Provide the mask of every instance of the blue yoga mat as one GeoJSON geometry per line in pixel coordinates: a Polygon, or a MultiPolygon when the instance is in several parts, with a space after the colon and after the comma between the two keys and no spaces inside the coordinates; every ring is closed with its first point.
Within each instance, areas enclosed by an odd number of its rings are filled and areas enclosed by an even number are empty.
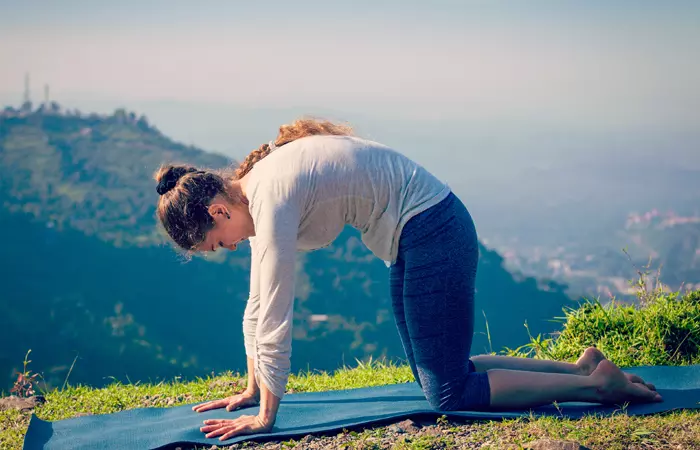
{"type": "MultiPolygon", "coordinates": [[[[257,406],[231,412],[221,409],[198,413],[191,410],[192,404],[168,408],[141,408],[110,414],[78,417],[54,422],[44,421],[33,415],[24,441],[24,449],[109,449],[113,450],[156,449],[178,445],[225,445],[248,440],[286,440],[312,433],[331,432],[355,426],[419,416],[438,417],[443,414],[431,409],[418,385],[414,382],[384,386],[325,392],[288,394],[282,400],[275,425],[271,433],[240,436],[221,442],[216,438],[207,439],[199,430],[204,419],[227,418],[257,414],[259,410],[257,406]]],[[[665,402],[629,405],[625,413],[631,415],[643,415],[679,409],[700,409],[700,365],[690,366],[648,366],[622,369],[639,375],[647,382],[654,383],[665,402]]],[[[566,402],[558,404],[558,408],[551,406],[501,412],[467,411],[452,411],[444,414],[451,418],[497,419],[527,416],[532,412],[535,416],[548,415],[559,417],[579,418],[587,414],[610,415],[621,408],[617,406],[605,406],[593,403],[566,402]]]]}

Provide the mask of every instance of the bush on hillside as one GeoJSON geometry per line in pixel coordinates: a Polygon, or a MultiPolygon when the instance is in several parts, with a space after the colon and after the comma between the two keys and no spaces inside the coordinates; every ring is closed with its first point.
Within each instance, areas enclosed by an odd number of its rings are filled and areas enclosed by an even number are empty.
{"type": "Polygon", "coordinates": [[[656,365],[685,365],[700,364],[700,290],[685,293],[656,291],[652,293],[643,291],[644,301],[641,306],[613,301],[606,307],[598,301],[585,303],[576,309],[565,310],[565,319],[562,331],[552,338],[543,339],[540,334],[529,343],[513,350],[507,348],[503,353],[512,356],[532,356],[536,358],[574,362],[586,347],[595,345],[613,362],[621,367],[656,365]]]}

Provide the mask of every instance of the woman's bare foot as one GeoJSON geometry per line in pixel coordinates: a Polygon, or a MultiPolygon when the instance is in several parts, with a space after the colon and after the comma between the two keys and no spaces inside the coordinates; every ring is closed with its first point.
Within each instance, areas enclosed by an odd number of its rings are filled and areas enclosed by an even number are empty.
{"type": "Polygon", "coordinates": [[[597,401],[604,404],[617,404],[625,402],[638,403],[642,403],[659,402],[663,401],[662,396],[655,391],[648,388],[645,384],[632,382],[618,366],[606,359],[600,361],[597,367],[590,375],[599,382],[597,390],[597,401]]]}
{"type": "Polygon", "coordinates": [[[598,365],[601,361],[606,359],[604,355],[600,350],[595,347],[587,347],[584,351],[580,358],[576,361],[576,365],[579,369],[581,375],[589,376],[596,369],[598,365]]]}
{"type": "MultiPolygon", "coordinates": [[[[602,352],[597,347],[587,347],[584,351],[580,358],[576,362],[576,364],[579,369],[579,374],[588,376],[594,372],[600,362],[604,360],[607,360],[602,352]]],[[[640,383],[655,391],[655,386],[651,383],[647,383],[640,377],[631,373],[623,372],[627,379],[634,383],[640,383]]]]}

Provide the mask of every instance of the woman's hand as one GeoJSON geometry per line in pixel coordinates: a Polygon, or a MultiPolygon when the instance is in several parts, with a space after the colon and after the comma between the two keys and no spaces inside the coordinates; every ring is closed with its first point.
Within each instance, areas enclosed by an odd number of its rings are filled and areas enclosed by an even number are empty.
{"type": "Polygon", "coordinates": [[[259,416],[254,416],[244,415],[234,419],[210,419],[204,421],[205,426],[201,427],[200,431],[207,433],[204,437],[209,438],[220,436],[220,442],[237,435],[248,434],[252,434],[264,432],[269,432],[273,426],[273,422],[268,422],[259,416]]]}
{"type": "Polygon", "coordinates": [[[247,390],[243,392],[243,393],[197,405],[192,407],[193,411],[199,412],[226,407],[226,411],[232,411],[240,407],[257,405],[260,400],[260,396],[259,392],[254,392],[247,390]]]}
{"type": "Polygon", "coordinates": [[[260,403],[260,410],[256,416],[244,415],[234,419],[209,419],[204,421],[204,426],[200,428],[207,438],[221,436],[221,441],[240,434],[252,434],[269,432],[274,426],[281,398],[276,397],[264,384],[259,384],[257,392],[248,389],[241,394],[205,403],[192,408],[198,412],[224,407],[230,411],[242,406],[254,405],[260,403]]]}

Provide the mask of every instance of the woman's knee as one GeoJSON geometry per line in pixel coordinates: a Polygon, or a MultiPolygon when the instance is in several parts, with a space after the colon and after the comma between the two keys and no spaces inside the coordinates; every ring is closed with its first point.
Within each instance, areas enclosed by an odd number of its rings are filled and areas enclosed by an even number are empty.
{"type": "Polygon", "coordinates": [[[462,379],[462,382],[432,383],[424,388],[424,393],[429,404],[435,411],[482,410],[488,409],[490,402],[490,387],[487,372],[471,372],[462,379]]]}
{"type": "Polygon", "coordinates": [[[445,395],[446,394],[439,392],[434,393],[426,393],[426,398],[431,408],[436,411],[441,412],[451,411],[455,411],[460,409],[460,402],[449,394],[445,395]]]}

